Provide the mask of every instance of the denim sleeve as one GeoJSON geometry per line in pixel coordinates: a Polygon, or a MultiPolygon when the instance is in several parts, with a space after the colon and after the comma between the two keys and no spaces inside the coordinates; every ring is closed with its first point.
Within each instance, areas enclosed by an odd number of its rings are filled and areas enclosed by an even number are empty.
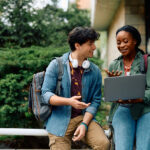
{"type": "Polygon", "coordinates": [[[146,84],[147,84],[145,92],[144,102],[149,105],[150,105],[150,58],[148,58],[148,66],[146,76],[146,84]]]}
{"type": "Polygon", "coordinates": [[[50,102],[50,100],[51,96],[55,95],[55,91],[56,87],[58,74],[58,71],[57,67],[58,69],[58,65],[56,61],[57,60],[53,60],[49,65],[46,70],[44,80],[42,87],[42,92],[43,102],[47,104],[51,103],[50,102]]]}
{"type": "Polygon", "coordinates": [[[87,112],[91,113],[95,118],[95,116],[99,108],[101,101],[101,90],[102,78],[99,68],[96,69],[98,70],[94,72],[96,72],[95,77],[94,83],[92,84],[94,88],[93,90],[94,90],[92,97],[91,105],[87,108],[86,107],[86,112],[87,112]]]}

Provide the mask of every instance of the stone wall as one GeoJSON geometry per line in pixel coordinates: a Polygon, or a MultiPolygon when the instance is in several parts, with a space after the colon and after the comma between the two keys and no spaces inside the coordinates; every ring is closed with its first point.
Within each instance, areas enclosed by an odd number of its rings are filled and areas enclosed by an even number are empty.
{"type": "Polygon", "coordinates": [[[112,61],[113,60],[119,56],[120,54],[117,48],[116,41],[116,30],[124,25],[125,25],[125,13],[124,0],[122,0],[122,1],[112,21],[110,27],[108,31],[108,45],[107,43],[108,47],[107,55],[108,61],[108,67],[109,65],[112,61]]]}
{"type": "Polygon", "coordinates": [[[141,35],[142,41],[140,48],[144,50],[145,52],[146,46],[146,40],[145,29],[146,31],[145,26],[145,1],[143,0],[125,0],[125,24],[127,24],[132,25],[138,29],[141,35]]]}
{"type": "Polygon", "coordinates": [[[108,31],[108,48],[107,52],[108,56],[107,57],[108,61],[108,65],[110,64],[112,60],[113,60],[120,55],[119,51],[117,49],[115,35],[116,30],[122,26],[125,25],[131,25],[137,28],[139,31],[141,35],[142,41],[140,46],[141,50],[142,48],[145,52],[146,48],[146,44],[145,21],[145,1],[143,0],[122,0],[118,9],[112,21],[108,31]]]}

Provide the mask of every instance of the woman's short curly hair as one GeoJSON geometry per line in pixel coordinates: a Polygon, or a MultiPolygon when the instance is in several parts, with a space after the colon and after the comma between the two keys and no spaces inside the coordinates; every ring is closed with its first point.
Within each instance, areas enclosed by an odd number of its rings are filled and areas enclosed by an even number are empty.
{"type": "Polygon", "coordinates": [[[134,27],[130,25],[126,25],[120,28],[116,31],[116,37],[117,35],[120,31],[124,31],[129,32],[136,41],[137,43],[136,44],[136,48],[138,48],[141,43],[141,36],[138,30],[134,27]]]}
{"type": "Polygon", "coordinates": [[[98,40],[98,39],[100,35],[100,34],[93,29],[94,28],[86,27],[77,27],[75,28],[69,33],[68,38],[68,42],[71,49],[73,52],[75,49],[75,43],[79,43],[81,45],[88,41],[94,41],[98,40]]]}

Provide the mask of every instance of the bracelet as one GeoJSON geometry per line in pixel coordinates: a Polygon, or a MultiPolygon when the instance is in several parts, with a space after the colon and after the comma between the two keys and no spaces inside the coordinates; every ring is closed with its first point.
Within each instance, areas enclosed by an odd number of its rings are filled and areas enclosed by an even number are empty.
{"type": "Polygon", "coordinates": [[[86,129],[87,132],[88,128],[88,127],[86,123],[82,122],[81,123],[80,125],[84,125],[86,129]]]}

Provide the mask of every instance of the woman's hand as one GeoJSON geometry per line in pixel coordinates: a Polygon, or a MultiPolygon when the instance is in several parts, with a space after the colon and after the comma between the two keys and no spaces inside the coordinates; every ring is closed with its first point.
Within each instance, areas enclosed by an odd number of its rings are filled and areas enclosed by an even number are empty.
{"type": "Polygon", "coordinates": [[[115,102],[117,103],[124,104],[128,104],[141,103],[143,102],[143,99],[139,99],[141,98],[137,99],[127,100],[119,100],[115,102]]]}
{"type": "Polygon", "coordinates": [[[104,69],[104,70],[107,74],[110,78],[111,77],[120,76],[122,73],[122,71],[116,71],[115,73],[114,69],[111,73],[108,69],[104,69]]]}

